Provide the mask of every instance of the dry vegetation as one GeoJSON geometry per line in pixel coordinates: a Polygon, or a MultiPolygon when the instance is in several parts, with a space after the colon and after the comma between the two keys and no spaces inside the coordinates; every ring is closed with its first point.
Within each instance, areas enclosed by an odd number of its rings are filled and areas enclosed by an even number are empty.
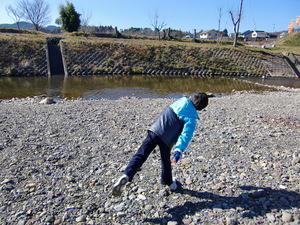
{"type": "Polygon", "coordinates": [[[280,52],[285,52],[300,53],[300,33],[289,35],[285,39],[279,40],[276,48],[272,48],[265,49],[249,47],[241,45],[235,48],[232,46],[232,42],[226,41],[213,41],[186,39],[160,40],[152,37],[151,38],[132,36],[124,36],[123,38],[109,37],[97,37],[91,34],[75,32],[76,33],[66,33],[55,35],[35,31],[6,29],[0,29],[0,43],[2,51],[0,54],[0,72],[13,71],[13,67],[21,66],[17,60],[12,60],[12,54],[10,52],[14,53],[17,59],[25,59],[32,50],[40,53],[32,55],[30,61],[38,62],[41,58],[41,51],[45,51],[45,41],[47,37],[60,37],[67,47],[66,52],[69,70],[70,69],[80,74],[84,71],[94,74],[111,71],[117,68],[122,68],[122,73],[144,73],[146,69],[151,68],[152,73],[163,73],[167,70],[180,70],[180,73],[185,73],[192,70],[200,71],[205,70],[211,73],[219,74],[228,73],[245,73],[249,75],[261,75],[266,73],[266,69],[262,68],[261,61],[265,60],[269,60],[271,54],[276,54],[280,52]],[[100,57],[102,61],[90,66],[92,60],[96,60],[100,57]],[[10,60],[15,65],[5,66],[10,60]],[[247,61],[252,63],[250,67],[247,61]]]}
{"type": "MultiPolygon", "coordinates": [[[[175,39],[172,41],[167,41],[161,40],[160,42],[157,38],[153,37],[124,36],[126,38],[112,38],[98,37],[85,33],[78,33],[80,32],[72,33],[50,34],[34,31],[25,30],[5,29],[0,29],[0,39],[6,39],[29,40],[31,41],[38,40],[42,41],[46,39],[46,37],[59,37],[63,38],[67,42],[71,41],[88,42],[103,42],[118,43],[127,44],[150,45],[156,46],[167,45],[173,45],[177,46],[180,45],[192,47],[203,47],[207,46],[212,47],[222,47],[231,48],[232,43],[229,41],[193,41],[193,39],[175,39]]],[[[300,32],[296,33],[292,33],[287,35],[283,38],[277,40],[276,44],[276,48],[261,50],[258,51],[273,51],[290,52],[291,49],[294,54],[300,54],[300,32]]],[[[244,47],[249,48],[245,46],[241,46],[238,48],[244,47]]],[[[254,49],[250,47],[252,50],[254,49]]]]}

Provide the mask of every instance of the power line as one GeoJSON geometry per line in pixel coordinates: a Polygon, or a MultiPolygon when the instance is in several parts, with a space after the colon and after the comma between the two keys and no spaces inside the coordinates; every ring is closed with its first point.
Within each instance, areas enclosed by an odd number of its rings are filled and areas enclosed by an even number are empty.
{"type": "Polygon", "coordinates": [[[249,0],[250,4],[251,11],[252,17],[254,23],[254,27],[256,31],[257,30],[255,18],[253,13],[252,4],[252,0],[249,0]]]}

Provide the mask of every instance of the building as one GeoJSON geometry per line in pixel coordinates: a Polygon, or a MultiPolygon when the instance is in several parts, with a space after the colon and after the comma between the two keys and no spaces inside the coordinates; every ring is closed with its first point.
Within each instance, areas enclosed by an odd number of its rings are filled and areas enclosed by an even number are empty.
{"type": "Polygon", "coordinates": [[[263,39],[267,38],[267,33],[263,31],[253,31],[252,34],[252,38],[255,39],[263,39]]]}
{"type": "Polygon", "coordinates": [[[243,38],[245,42],[246,41],[249,41],[252,37],[252,35],[253,31],[248,30],[239,35],[239,37],[243,38]]]}
{"type": "Polygon", "coordinates": [[[211,30],[204,31],[200,33],[200,39],[205,39],[212,40],[217,39],[221,36],[221,32],[217,31],[213,29],[211,30]]]}
{"type": "Polygon", "coordinates": [[[279,38],[280,38],[284,37],[287,33],[288,32],[283,32],[279,34],[279,38]]]}
{"type": "Polygon", "coordinates": [[[189,34],[184,37],[186,38],[194,38],[194,35],[193,34],[189,34]]]}

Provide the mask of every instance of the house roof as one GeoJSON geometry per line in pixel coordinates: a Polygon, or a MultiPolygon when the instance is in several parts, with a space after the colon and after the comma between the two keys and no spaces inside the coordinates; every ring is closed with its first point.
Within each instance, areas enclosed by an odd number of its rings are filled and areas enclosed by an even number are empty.
{"type": "Polygon", "coordinates": [[[220,32],[214,29],[209,29],[211,30],[207,30],[199,33],[202,34],[214,32],[220,32]]]}
{"type": "Polygon", "coordinates": [[[248,30],[244,32],[240,35],[247,35],[252,33],[253,31],[248,30]]]}
{"type": "Polygon", "coordinates": [[[255,31],[253,32],[260,33],[267,33],[264,31],[255,31]]]}

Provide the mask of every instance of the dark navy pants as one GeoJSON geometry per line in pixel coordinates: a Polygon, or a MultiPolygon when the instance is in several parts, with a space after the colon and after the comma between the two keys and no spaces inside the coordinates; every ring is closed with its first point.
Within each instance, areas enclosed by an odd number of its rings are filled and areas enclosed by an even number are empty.
{"type": "Polygon", "coordinates": [[[155,148],[158,144],[160,150],[161,158],[161,164],[162,168],[161,173],[161,183],[165,185],[171,185],[173,181],[172,178],[172,174],[171,163],[170,154],[171,150],[156,134],[151,131],[148,131],[148,135],[147,136],[140,147],[136,153],[131,159],[124,172],[129,178],[129,181],[131,181],[138,170],[143,164],[146,160],[150,154],[155,148]]]}

